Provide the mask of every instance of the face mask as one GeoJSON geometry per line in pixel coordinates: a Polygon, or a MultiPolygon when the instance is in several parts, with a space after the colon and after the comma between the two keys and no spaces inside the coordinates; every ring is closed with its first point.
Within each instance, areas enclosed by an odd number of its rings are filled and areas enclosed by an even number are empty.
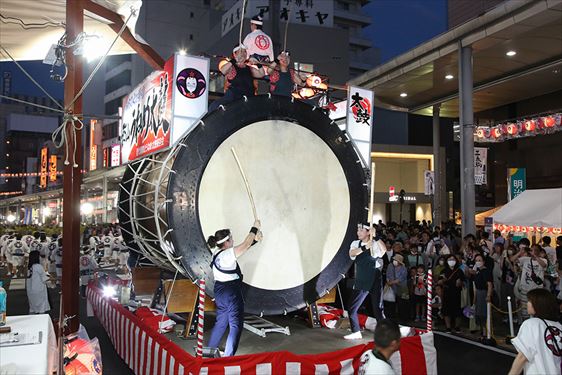
{"type": "Polygon", "coordinates": [[[444,265],[444,260],[440,260],[439,263],[439,265],[444,265]]]}
{"type": "Polygon", "coordinates": [[[394,260],[393,263],[393,264],[396,268],[399,264],[398,261],[394,260]]]}
{"type": "Polygon", "coordinates": [[[451,266],[451,268],[454,267],[456,265],[456,261],[452,260],[451,260],[447,261],[447,262],[450,268],[451,266]]]}
{"type": "Polygon", "coordinates": [[[479,261],[475,263],[476,267],[478,268],[482,268],[484,264],[484,263],[479,261]]]}

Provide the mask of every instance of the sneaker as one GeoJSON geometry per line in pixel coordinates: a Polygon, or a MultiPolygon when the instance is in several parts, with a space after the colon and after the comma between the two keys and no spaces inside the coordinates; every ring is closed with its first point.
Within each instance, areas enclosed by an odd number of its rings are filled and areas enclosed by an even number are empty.
{"type": "Polygon", "coordinates": [[[456,333],[460,333],[461,331],[460,327],[455,327],[455,331],[456,333]]]}
{"type": "Polygon", "coordinates": [[[344,335],[344,339],[349,340],[357,340],[362,339],[362,335],[360,331],[359,331],[352,333],[345,336],[344,335]]]}

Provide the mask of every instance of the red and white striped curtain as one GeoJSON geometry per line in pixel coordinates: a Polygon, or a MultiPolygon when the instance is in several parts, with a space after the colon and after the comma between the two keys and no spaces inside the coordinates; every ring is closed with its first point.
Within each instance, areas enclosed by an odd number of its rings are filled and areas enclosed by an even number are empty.
{"type": "MultiPolygon", "coordinates": [[[[159,333],[138,320],[136,316],[115,301],[103,297],[101,290],[90,285],[87,290],[87,297],[97,317],[104,327],[118,354],[136,374],[145,375],[229,374],[308,374],[353,374],[357,372],[362,353],[373,348],[373,344],[360,345],[328,353],[305,355],[297,355],[286,351],[280,352],[269,352],[214,359],[203,359],[194,357],[159,333]]],[[[436,354],[433,342],[433,334],[430,332],[417,336],[402,338],[400,351],[394,354],[391,361],[397,373],[426,375],[437,374],[436,354]]]]}

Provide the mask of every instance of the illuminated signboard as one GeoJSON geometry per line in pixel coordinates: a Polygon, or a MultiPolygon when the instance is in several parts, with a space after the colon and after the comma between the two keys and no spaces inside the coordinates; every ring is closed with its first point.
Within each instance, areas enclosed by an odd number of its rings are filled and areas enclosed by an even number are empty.
{"type": "Polygon", "coordinates": [[[49,159],[49,181],[51,182],[55,182],[57,179],[57,156],[55,155],[51,155],[49,159]]]}
{"type": "Polygon", "coordinates": [[[48,149],[45,147],[41,149],[41,154],[40,175],[40,187],[42,188],[46,188],[47,186],[47,163],[48,149]]]}

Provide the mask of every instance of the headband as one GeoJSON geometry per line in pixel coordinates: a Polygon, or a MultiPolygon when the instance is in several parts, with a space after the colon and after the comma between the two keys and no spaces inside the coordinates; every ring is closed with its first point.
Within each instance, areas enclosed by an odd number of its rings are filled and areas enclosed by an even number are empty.
{"type": "Polygon", "coordinates": [[[235,53],[241,49],[247,50],[246,46],[243,44],[241,44],[237,46],[233,49],[233,53],[235,53]]]}
{"type": "Polygon", "coordinates": [[[360,229],[365,229],[370,230],[371,228],[372,227],[368,224],[360,223],[359,222],[358,227],[362,228],[360,229]]]}
{"type": "Polygon", "coordinates": [[[263,25],[263,22],[260,20],[256,20],[252,19],[251,22],[251,24],[262,25],[263,25]]]}
{"type": "Polygon", "coordinates": [[[228,235],[228,236],[216,242],[217,245],[219,245],[224,243],[230,239],[230,235],[228,235]]]}

